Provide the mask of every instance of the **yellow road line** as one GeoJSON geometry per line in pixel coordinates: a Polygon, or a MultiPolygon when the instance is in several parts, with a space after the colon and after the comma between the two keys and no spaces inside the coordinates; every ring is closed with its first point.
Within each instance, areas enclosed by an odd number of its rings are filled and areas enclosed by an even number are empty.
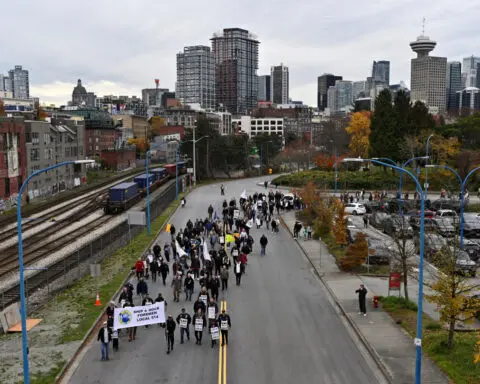
{"type": "MultiPolygon", "coordinates": [[[[222,343],[222,336],[220,331],[219,348],[219,354],[218,373],[218,384],[223,384],[223,374],[222,376],[223,362],[222,343]]],[[[220,311],[222,311],[224,307],[225,302],[223,301],[221,301],[220,311]]]]}
{"type": "MultiPolygon", "coordinates": [[[[226,384],[227,382],[227,347],[226,345],[220,348],[223,348],[223,383],[221,384],[226,384]]],[[[226,312],[227,310],[227,303],[226,301],[223,302],[224,304],[223,308],[226,312]]]]}

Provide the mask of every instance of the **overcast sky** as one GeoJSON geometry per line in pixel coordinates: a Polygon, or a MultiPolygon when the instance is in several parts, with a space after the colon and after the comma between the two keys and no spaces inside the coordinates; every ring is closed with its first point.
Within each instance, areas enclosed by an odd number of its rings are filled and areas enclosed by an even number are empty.
{"type": "Polygon", "coordinates": [[[480,55],[479,39],[480,33],[480,0],[347,0],[270,0],[146,1],[84,0],[80,2],[49,0],[38,1],[19,0],[1,9],[10,12],[11,17],[2,17],[0,72],[5,73],[15,65],[22,65],[30,71],[31,95],[41,98],[41,102],[63,104],[71,99],[71,91],[80,77],[86,88],[98,95],[111,94],[141,95],[141,88],[154,87],[154,79],[159,78],[161,87],[174,89],[176,73],[176,53],[189,45],[210,45],[211,34],[224,28],[241,27],[255,34],[260,42],[260,75],[269,73],[271,65],[278,65],[281,61],[290,68],[290,98],[316,106],[316,77],[326,72],[342,75],[346,80],[364,80],[370,73],[373,60],[391,60],[391,83],[410,80],[410,59],[415,56],[408,44],[422,32],[422,18],[426,17],[426,35],[438,42],[434,54],[456,60],[473,54],[480,55]]]}

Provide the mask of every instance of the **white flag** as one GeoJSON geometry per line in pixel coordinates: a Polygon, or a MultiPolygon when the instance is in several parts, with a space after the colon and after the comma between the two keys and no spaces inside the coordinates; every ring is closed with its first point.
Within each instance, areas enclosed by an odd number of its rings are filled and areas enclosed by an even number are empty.
{"type": "Polygon", "coordinates": [[[188,256],[188,254],[182,249],[184,248],[181,248],[177,240],[175,240],[176,249],[179,256],[179,257],[188,256]]]}
{"type": "Polygon", "coordinates": [[[206,241],[204,241],[203,244],[203,256],[205,261],[209,260],[210,261],[211,261],[211,257],[208,251],[208,246],[206,241]]]}
{"type": "Polygon", "coordinates": [[[247,198],[246,190],[244,189],[241,195],[241,198],[246,200],[247,198]]]}

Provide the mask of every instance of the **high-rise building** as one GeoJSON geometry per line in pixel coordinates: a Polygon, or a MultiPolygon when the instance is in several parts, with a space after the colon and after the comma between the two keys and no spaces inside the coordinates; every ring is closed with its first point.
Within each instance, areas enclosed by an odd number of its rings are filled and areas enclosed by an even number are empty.
{"type": "Polygon", "coordinates": [[[327,93],[329,89],[329,87],[334,86],[337,80],[342,80],[342,76],[336,76],[332,74],[324,74],[318,77],[317,96],[317,103],[318,109],[322,111],[328,107],[328,97],[327,93]]]}
{"type": "Polygon", "coordinates": [[[456,107],[460,115],[464,115],[469,114],[480,111],[480,89],[475,87],[469,87],[464,89],[457,92],[456,97],[456,107]]]}
{"type": "Polygon", "coordinates": [[[429,53],[437,46],[435,41],[430,40],[428,36],[420,35],[416,41],[410,43],[411,49],[417,53],[417,58],[411,59],[411,96],[412,102],[421,101],[426,104],[431,114],[442,114],[446,109],[446,84],[447,58],[443,57],[439,57],[429,56],[429,53]]]}
{"type": "Polygon", "coordinates": [[[375,83],[383,83],[383,85],[387,85],[388,87],[390,80],[390,61],[387,61],[384,60],[380,61],[373,61],[372,72],[372,78],[375,83]]]}
{"type": "Polygon", "coordinates": [[[354,100],[359,97],[366,97],[368,92],[367,85],[367,81],[354,81],[352,87],[352,92],[353,98],[354,100]]]}
{"type": "Polygon", "coordinates": [[[230,28],[222,30],[224,32],[215,33],[211,39],[212,43],[212,49],[215,61],[215,93],[217,106],[221,104],[232,114],[246,113],[249,109],[256,107],[258,99],[258,78],[256,72],[258,68],[258,50],[259,42],[255,36],[246,30],[238,28],[230,28]]]}
{"type": "Polygon", "coordinates": [[[29,74],[28,70],[23,69],[21,65],[18,65],[8,72],[8,77],[4,77],[3,88],[4,86],[4,91],[12,92],[14,98],[21,99],[26,99],[30,98],[29,81],[29,74]]]}
{"type": "Polygon", "coordinates": [[[272,101],[271,96],[271,76],[269,75],[263,75],[258,77],[259,82],[258,89],[258,101],[272,101]]]}
{"type": "Polygon", "coordinates": [[[184,48],[183,52],[177,53],[177,70],[176,97],[183,100],[185,104],[200,104],[202,108],[215,109],[215,69],[214,58],[209,46],[188,46],[184,48]]]}
{"type": "Polygon", "coordinates": [[[463,59],[462,84],[462,88],[476,87],[477,85],[478,76],[477,69],[480,63],[480,57],[472,56],[463,59]]]}
{"type": "Polygon", "coordinates": [[[456,103],[457,96],[457,92],[461,91],[462,87],[461,63],[457,61],[447,62],[446,88],[446,98],[447,96],[446,104],[447,102],[446,108],[448,112],[452,112],[457,110],[457,101],[456,103]]]}
{"type": "Polygon", "coordinates": [[[289,71],[287,66],[284,66],[282,62],[279,66],[271,66],[271,95],[273,103],[278,104],[287,104],[289,99],[289,71]]]}
{"type": "Polygon", "coordinates": [[[353,96],[353,84],[351,81],[337,80],[334,86],[329,87],[328,92],[327,90],[328,101],[327,105],[331,113],[342,112],[346,112],[352,108],[353,108],[354,97],[353,96]]]}

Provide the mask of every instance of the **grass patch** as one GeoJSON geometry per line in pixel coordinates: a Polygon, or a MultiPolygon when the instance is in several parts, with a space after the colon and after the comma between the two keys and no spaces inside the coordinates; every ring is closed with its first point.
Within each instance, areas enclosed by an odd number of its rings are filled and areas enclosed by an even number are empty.
{"type": "MultiPolygon", "coordinates": [[[[33,375],[30,380],[31,384],[50,384],[55,382],[57,376],[60,372],[66,361],[60,361],[57,365],[56,367],[52,368],[49,372],[33,375]]],[[[23,379],[21,382],[23,383],[23,379]]]]}
{"type": "MultiPolygon", "coordinates": [[[[457,332],[455,335],[455,344],[453,349],[449,350],[446,343],[448,334],[439,322],[435,321],[428,316],[424,314],[423,319],[424,329],[422,341],[422,345],[424,353],[435,362],[440,369],[449,376],[451,380],[457,384],[478,384],[480,381],[480,364],[473,364],[473,356],[475,345],[478,340],[478,333],[474,332],[457,332]]],[[[392,297],[380,297],[383,309],[414,338],[416,331],[417,312],[415,303],[407,302],[404,298],[392,297]]]]}
{"type": "MultiPolygon", "coordinates": [[[[130,245],[119,249],[113,254],[106,258],[102,263],[102,275],[98,280],[98,291],[102,304],[107,304],[128,275],[135,261],[149,244],[159,233],[168,218],[178,206],[180,200],[173,201],[165,211],[151,223],[151,233],[150,237],[146,229],[132,239],[130,245]]],[[[54,300],[48,304],[48,307],[53,309],[67,306],[72,312],[76,314],[74,321],[78,326],[71,328],[71,321],[66,321],[62,329],[62,333],[59,340],[60,344],[75,341],[82,340],[85,335],[98,317],[103,311],[105,307],[94,307],[94,302],[97,289],[97,281],[90,276],[85,276],[74,284],[73,286],[58,294],[54,300]]]]}

